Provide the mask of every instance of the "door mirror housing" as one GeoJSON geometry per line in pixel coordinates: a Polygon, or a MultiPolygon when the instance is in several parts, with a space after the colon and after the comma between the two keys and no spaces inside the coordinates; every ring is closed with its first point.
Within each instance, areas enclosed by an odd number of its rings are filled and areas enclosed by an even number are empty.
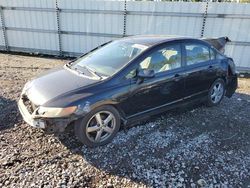
{"type": "Polygon", "coordinates": [[[144,80],[144,79],[148,78],[152,78],[156,75],[155,74],[154,70],[142,69],[137,73],[137,79],[138,77],[137,82],[137,84],[141,84],[144,80]]]}
{"type": "Polygon", "coordinates": [[[141,69],[141,71],[140,69],[137,75],[137,77],[142,79],[147,78],[152,78],[156,75],[155,74],[154,70],[145,69],[141,69]]]}

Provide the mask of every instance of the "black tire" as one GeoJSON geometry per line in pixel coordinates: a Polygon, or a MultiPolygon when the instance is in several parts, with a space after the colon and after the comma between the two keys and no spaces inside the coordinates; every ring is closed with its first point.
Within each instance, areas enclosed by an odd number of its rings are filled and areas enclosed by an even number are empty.
{"type": "Polygon", "coordinates": [[[93,110],[85,116],[76,121],[74,127],[75,134],[79,140],[81,142],[86,145],[90,147],[95,147],[99,146],[104,145],[112,141],[112,140],[119,130],[120,129],[121,121],[120,115],[118,111],[112,106],[108,105],[104,105],[97,108],[93,110]],[[103,133],[108,134],[107,138],[104,140],[95,141],[94,137],[97,138],[97,135],[100,130],[96,131],[96,135],[95,136],[95,131],[91,132],[87,132],[87,128],[99,127],[103,127],[101,128],[99,129],[105,129],[104,127],[111,127],[111,125],[109,125],[105,126],[104,123],[106,119],[103,120],[102,118],[105,118],[105,114],[106,112],[109,117],[108,113],[110,113],[114,116],[112,116],[112,120],[110,120],[113,126],[112,129],[112,133],[105,132],[104,130],[102,131],[101,135],[102,137],[103,133]],[[98,124],[96,117],[97,113],[98,115],[99,113],[102,120],[102,125],[98,124]],[[96,124],[96,126],[90,126],[91,122],[93,125],[96,124]],[[94,133],[93,134],[93,135],[90,134],[94,133]]]}
{"type": "Polygon", "coordinates": [[[223,79],[219,78],[218,79],[217,78],[211,86],[208,93],[207,105],[210,106],[214,106],[219,105],[223,98],[225,94],[225,83],[223,79]],[[222,91],[220,98],[219,97],[216,101],[212,96],[214,93],[214,87],[219,86],[217,85],[221,85],[222,87],[222,91]]]}

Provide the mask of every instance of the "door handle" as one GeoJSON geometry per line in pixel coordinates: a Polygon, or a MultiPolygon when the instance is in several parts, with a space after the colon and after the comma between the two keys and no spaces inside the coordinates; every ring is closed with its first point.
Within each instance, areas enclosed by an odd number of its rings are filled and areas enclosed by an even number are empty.
{"type": "Polygon", "coordinates": [[[208,69],[212,69],[213,67],[211,64],[208,68],[208,69]]]}
{"type": "Polygon", "coordinates": [[[211,72],[213,71],[213,66],[211,64],[208,68],[208,71],[211,72]]]}
{"type": "Polygon", "coordinates": [[[180,80],[182,80],[180,79],[184,76],[182,75],[177,73],[177,74],[174,75],[174,81],[176,81],[176,82],[180,80]]]}

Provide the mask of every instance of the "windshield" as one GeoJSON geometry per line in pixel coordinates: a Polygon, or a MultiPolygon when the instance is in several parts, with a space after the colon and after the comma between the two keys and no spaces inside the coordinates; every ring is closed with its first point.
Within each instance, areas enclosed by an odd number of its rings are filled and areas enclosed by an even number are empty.
{"type": "Polygon", "coordinates": [[[86,69],[91,71],[96,74],[108,77],[111,76],[120,70],[123,66],[140,53],[148,47],[140,44],[131,43],[122,41],[114,41],[100,48],[99,48],[92,52],[78,59],[73,63],[72,67],[75,69],[82,68],[86,68],[86,69]]]}

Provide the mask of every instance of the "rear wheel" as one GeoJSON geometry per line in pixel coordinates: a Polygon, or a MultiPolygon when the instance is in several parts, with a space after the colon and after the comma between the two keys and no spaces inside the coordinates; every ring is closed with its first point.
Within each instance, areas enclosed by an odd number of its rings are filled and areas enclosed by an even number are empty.
{"type": "Polygon", "coordinates": [[[93,147],[103,145],[109,143],[114,137],[118,131],[120,127],[121,122],[119,113],[114,107],[110,106],[106,105],[108,106],[102,106],[95,109],[88,114],[83,118],[82,118],[75,122],[75,133],[79,140],[84,144],[88,146],[93,147]]]}
{"type": "Polygon", "coordinates": [[[225,83],[223,79],[217,79],[212,85],[209,90],[208,95],[208,106],[215,106],[219,104],[222,100],[224,96],[225,92],[225,83]]]}

